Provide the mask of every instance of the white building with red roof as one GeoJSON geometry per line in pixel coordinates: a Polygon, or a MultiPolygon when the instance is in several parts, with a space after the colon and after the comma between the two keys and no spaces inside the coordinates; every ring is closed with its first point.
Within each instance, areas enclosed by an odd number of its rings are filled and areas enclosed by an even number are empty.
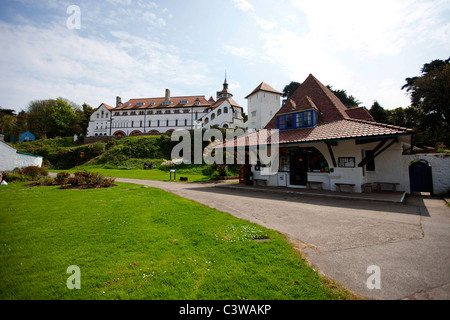
{"type": "Polygon", "coordinates": [[[203,128],[208,129],[212,126],[220,128],[235,128],[244,126],[242,108],[237,102],[232,99],[233,95],[228,89],[228,84],[225,78],[222,91],[218,93],[216,102],[212,97],[207,100],[204,96],[171,96],[170,90],[166,89],[165,97],[147,98],[135,98],[123,103],[121,98],[117,96],[115,108],[103,103],[93,112],[88,128],[87,137],[102,136],[129,136],[143,134],[150,134],[170,133],[175,130],[185,129],[190,130],[203,128]]]}
{"type": "MultiPolygon", "coordinates": [[[[338,190],[359,192],[372,191],[377,188],[394,188],[398,190],[409,191],[408,168],[404,168],[402,157],[404,150],[411,147],[413,130],[375,122],[372,117],[365,108],[348,109],[330,90],[316,79],[312,74],[303,83],[271,118],[262,130],[255,131],[226,142],[225,146],[231,148],[235,144],[239,150],[246,149],[246,164],[241,166],[240,183],[246,183],[251,175],[253,181],[264,181],[266,185],[299,188],[318,188],[334,191],[338,190]],[[277,172],[268,173],[264,166],[271,166],[257,159],[251,163],[249,153],[259,147],[267,139],[269,148],[278,147],[279,163],[277,172]]],[[[273,99],[276,93],[266,94],[266,99],[273,99]]],[[[248,96],[253,99],[255,92],[264,93],[260,88],[248,96]]],[[[256,112],[265,112],[264,109],[254,108],[256,112]]]]}

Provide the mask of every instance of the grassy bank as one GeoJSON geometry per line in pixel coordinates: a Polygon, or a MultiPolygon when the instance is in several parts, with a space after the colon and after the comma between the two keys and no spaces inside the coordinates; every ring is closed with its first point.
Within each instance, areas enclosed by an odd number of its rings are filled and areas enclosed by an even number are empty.
{"type": "Polygon", "coordinates": [[[0,196],[3,200],[0,215],[0,299],[343,299],[353,297],[346,292],[334,287],[308,266],[281,234],[233,217],[229,215],[168,193],[161,190],[120,183],[114,188],[88,190],[60,190],[55,187],[25,188],[23,182],[0,187],[0,196]],[[81,290],[69,290],[66,286],[67,268],[72,265],[79,266],[81,274],[81,290]]]}

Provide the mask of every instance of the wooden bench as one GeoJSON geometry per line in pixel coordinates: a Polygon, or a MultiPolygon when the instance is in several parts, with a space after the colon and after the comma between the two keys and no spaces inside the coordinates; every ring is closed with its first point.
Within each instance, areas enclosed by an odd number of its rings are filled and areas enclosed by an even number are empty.
{"type": "Polygon", "coordinates": [[[400,183],[386,182],[374,182],[375,186],[376,184],[376,188],[378,191],[382,191],[382,185],[390,185],[390,191],[394,192],[397,191],[397,190],[396,186],[401,184],[400,183]]]}
{"type": "Polygon", "coordinates": [[[313,181],[308,181],[307,184],[307,188],[310,189],[311,189],[311,186],[317,186],[317,190],[323,190],[323,182],[313,181]]]}
{"type": "Polygon", "coordinates": [[[365,183],[361,185],[362,192],[365,193],[373,193],[375,189],[375,185],[372,183],[365,183]]]}
{"type": "Polygon", "coordinates": [[[254,182],[254,186],[263,185],[263,186],[267,186],[267,179],[253,179],[254,182]]]}
{"type": "Polygon", "coordinates": [[[350,192],[354,192],[354,188],[355,184],[341,183],[335,183],[336,187],[336,191],[341,192],[342,192],[342,188],[341,188],[342,186],[347,187],[350,189],[350,192]]]}

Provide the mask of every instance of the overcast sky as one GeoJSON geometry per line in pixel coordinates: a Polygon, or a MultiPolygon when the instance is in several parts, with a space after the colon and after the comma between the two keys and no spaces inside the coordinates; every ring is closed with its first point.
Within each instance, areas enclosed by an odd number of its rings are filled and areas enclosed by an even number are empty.
{"type": "Polygon", "coordinates": [[[435,59],[447,59],[450,55],[450,0],[289,0],[167,0],[147,1],[141,0],[65,1],[43,0],[0,0],[0,107],[19,110],[26,109],[31,100],[64,97],[81,105],[85,102],[96,108],[102,103],[114,105],[116,95],[123,99],[164,96],[164,89],[169,88],[173,96],[196,95],[215,96],[216,91],[221,90],[225,71],[235,100],[246,109],[247,105],[246,96],[263,81],[280,91],[292,81],[303,82],[310,73],[326,85],[345,90],[359,100],[369,109],[375,99],[386,109],[409,106],[409,98],[401,88],[406,78],[419,75],[422,65],[435,59]],[[73,4],[80,8],[80,29],[76,29],[76,11],[68,10],[73,4]]]}

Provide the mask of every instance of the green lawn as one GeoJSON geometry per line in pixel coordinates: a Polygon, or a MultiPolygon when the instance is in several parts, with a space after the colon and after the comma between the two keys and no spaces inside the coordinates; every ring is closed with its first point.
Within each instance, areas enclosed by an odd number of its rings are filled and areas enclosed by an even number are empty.
{"type": "MultiPolygon", "coordinates": [[[[103,175],[121,178],[140,179],[147,180],[170,181],[171,176],[169,171],[165,171],[157,169],[150,170],[136,169],[106,169],[99,166],[83,166],[79,167],[64,171],[67,171],[72,173],[77,170],[84,169],[89,170],[87,171],[97,172],[103,175]]],[[[210,177],[202,174],[199,170],[182,169],[176,171],[176,179],[178,182],[180,177],[187,177],[189,182],[196,181],[207,181],[211,179],[210,177]]],[[[56,173],[64,170],[48,170],[51,172],[55,172],[56,173]]],[[[172,182],[174,179],[174,175],[172,172],[172,182]]]]}
{"type": "Polygon", "coordinates": [[[160,190],[129,184],[119,183],[115,188],[84,190],[60,190],[55,187],[25,187],[23,182],[0,187],[2,206],[0,216],[0,299],[184,299],[350,299],[355,297],[319,275],[309,267],[282,234],[236,218],[230,215],[160,190]],[[81,290],[69,290],[66,285],[68,277],[67,268],[72,265],[79,266],[81,273],[81,290]],[[253,239],[267,239],[257,242],[253,239]]]}

